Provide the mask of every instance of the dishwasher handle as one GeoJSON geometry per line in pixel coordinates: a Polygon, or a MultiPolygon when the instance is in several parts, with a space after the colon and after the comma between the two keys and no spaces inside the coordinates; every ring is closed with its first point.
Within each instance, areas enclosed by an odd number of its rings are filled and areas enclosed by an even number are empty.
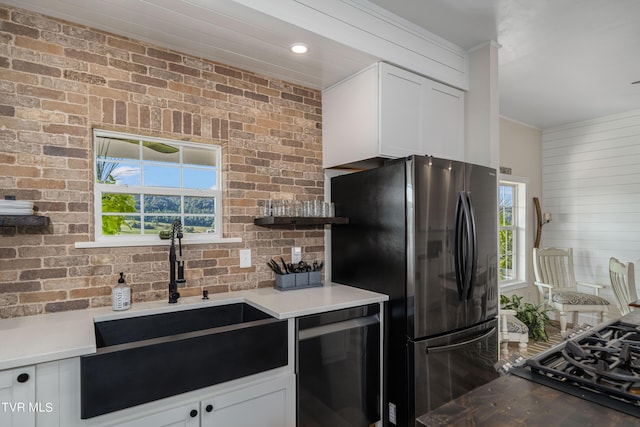
{"type": "Polygon", "coordinates": [[[370,316],[351,319],[349,320],[323,325],[306,329],[300,329],[298,333],[298,340],[300,341],[313,338],[320,336],[352,329],[364,327],[370,325],[380,323],[380,317],[378,313],[370,316]]]}

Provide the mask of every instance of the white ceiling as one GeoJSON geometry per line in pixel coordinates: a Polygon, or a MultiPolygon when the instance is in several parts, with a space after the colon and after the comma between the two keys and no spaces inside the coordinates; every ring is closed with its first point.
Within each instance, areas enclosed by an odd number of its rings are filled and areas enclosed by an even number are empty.
{"type": "Polygon", "coordinates": [[[543,129],[554,126],[640,108],[640,84],[630,85],[640,79],[640,1],[634,0],[370,0],[374,3],[419,25],[465,49],[469,49],[488,39],[495,40],[502,46],[499,52],[500,109],[502,115],[543,129]]]}
{"type": "MultiPolygon", "coordinates": [[[[502,115],[542,129],[554,126],[640,108],[640,84],[630,85],[640,79],[640,0],[370,0],[376,4],[468,50],[491,39],[500,43],[500,109],[502,115]]],[[[40,12],[115,33],[158,44],[179,51],[321,89],[379,59],[262,14],[229,0],[0,0],[7,4],[40,12]],[[312,48],[306,57],[294,57],[287,48],[295,41],[302,41],[312,48]]]]}

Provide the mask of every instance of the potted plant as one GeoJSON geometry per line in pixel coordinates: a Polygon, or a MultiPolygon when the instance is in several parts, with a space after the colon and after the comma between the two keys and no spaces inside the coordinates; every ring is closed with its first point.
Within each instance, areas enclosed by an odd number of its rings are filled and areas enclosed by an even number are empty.
{"type": "Polygon", "coordinates": [[[516,318],[523,322],[529,329],[529,333],[532,338],[537,341],[542,340],[546,342],[549,340],[545,329],[545,325],[549,318],[547,314],[548,310],[544,310],[542,304],[538,305],[526,302],[523,306],[521,302],[523,297],[513,295],[510,300],[506,295],[500,295],[500,301],[501,307],[505,309],[516,310],[516,318]]]}

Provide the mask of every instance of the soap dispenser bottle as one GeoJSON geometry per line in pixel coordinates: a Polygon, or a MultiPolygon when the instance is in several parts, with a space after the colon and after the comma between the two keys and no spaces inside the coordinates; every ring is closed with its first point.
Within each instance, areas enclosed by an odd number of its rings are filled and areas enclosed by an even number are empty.
{"type": "Polygon", "coordinates": [[[117,311],[128,310],[131,306],[131,292],[130,287],[126,285],[123,272],[121,271],[117,286],[113,288],[112,295],[112,306],[113,310],[117,311]]]}

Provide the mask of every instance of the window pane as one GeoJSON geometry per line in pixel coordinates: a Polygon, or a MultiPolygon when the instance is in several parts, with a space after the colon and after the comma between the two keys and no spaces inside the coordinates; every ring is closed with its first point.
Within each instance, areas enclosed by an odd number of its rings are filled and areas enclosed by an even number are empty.
{"type": "Polygon", "coordinates": [[[102,215],[102,235],[140,234],[140,220],[139,216],[129,215],[102,215]]]}
{"type": "Polygon", "coordinates": [[[101,137],[96,137],[96,181],[103,183],[112,183],[124,185],[139,185],[139,171],[140,167],[139,158],[139,142],[131,139],[124,139],[101,137]]]}
{"type": "Polygon", "coordinates": [[[185,216],[183,226],[184,232],[189,233],[215,233],[215,218],[212,214],[211,216],[185,216]]]}
{"type": "Polygon", "coordinates": [[[139,160],[140,151],[139,148],[139,141],[134,139],[119,138],[113,137],[100,137],[96,137],[96,157],[101,160],[122,160],[126,159],[133,160],[139,160]]]}
{"type": "Polygon", "coordinates": [[[159,234],[159,232],[165,230],[170,231],[172,228],[172,224],[175,219],[180,219],[176,216],[158,215],[144,215],[144,227],[143,234],[159,234]]]}
{"type": "Polygon", "coordinates": [[[500,226],[508,226],[513,225],[513,208],[515,188],[512,186],[504,185],[499,186],[499,218],[500,226]]]}
{"type": "Polygon", "coordinates": [[[157,213],[170,214],[168,213],[176,214],[180,214],[180,205],[181,201],[180,196],[149,195],[145,195],[144,198],[145,213],[157,213]]]}
{"type": "Polygon", "coordinates": [[[150,161],[168,163],[173,163],[177,164],[180,163],[180,151],[178,147],[170,144],[145,141],[142,143],[143,147],[143,159],[146,161],[150,161]]]}
{"type": "Polygon", "coordinates": [[[144,164],[144,186],[161,187],[180,188],[180,171],[179,167],[168,167],[156,166],[148,164],[144,164]]]}
{"type": "Polygon", "coordinates": [[[117,162],[98,162],[96,165],[96,181],[102,183],[108,183],[118,185],[123,185],[136,186],[140,185],[140,164],[129,161],[121,161],[117,162]]]}
{"type": "Polygon", "coordinates": [[[500,262],[501,262],[500,275],[500,280],[502,281],[515,279],[514,272],[512,267],[503,267],[503,265],[513,266],[513,256],[502,256],[500,262]]]}
{"type": "Polygon", "coordinates": [[[102,193],[102,213],[122,213],[139,212],[139,204],[140,196],[134,194],[112,193],[102,193]]]}
{"type": "Polygon", "coordinates": [[[513,260],[514,254],[514,238],[513,240],[514,234],[513,230],[499,230],[500,266],[500,280],[506,280],[513,279],[515,275],[513,260]]]}
{"type": "Polygon", "coordinates": [[[216,189],[216,174],[215,169],[205,168],[201,169],[183,168],[183,177],[184,181],[183,186],[184,188],[195,189],[212,190],[216,189]]]}
{"type": "Polygon", "coordinates": [[[216,167],[216,156],[214,151],[209,149],[205,149],[194,147],[188,146],[183,148],[183,162],[185,166],[194,165],[209,166],[216,167]]]}
{"type": "Polygon", "coordinates": [[[216,211],[214,209],[215,205],[214,198],[208,197],[191,197],[185,196],[184,201],[185,206],[184,209],[185,214],[212,214],[216,211]]]}

